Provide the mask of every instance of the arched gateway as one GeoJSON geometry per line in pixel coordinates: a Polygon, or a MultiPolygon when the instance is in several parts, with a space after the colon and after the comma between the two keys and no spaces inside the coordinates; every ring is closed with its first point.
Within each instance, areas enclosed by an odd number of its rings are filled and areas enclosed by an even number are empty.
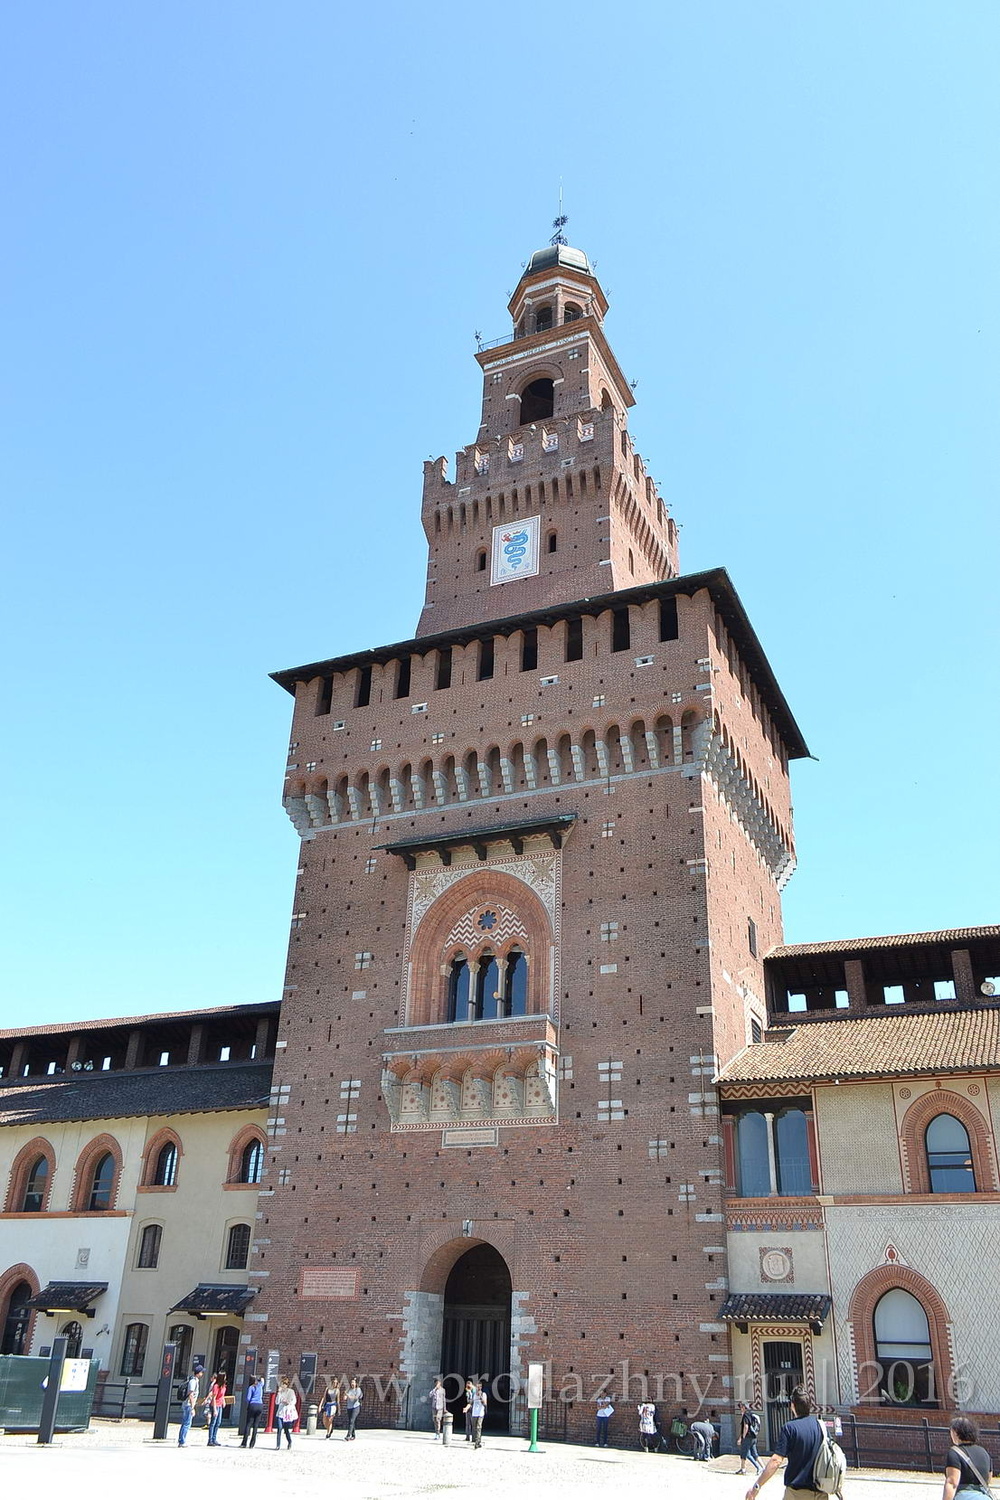
{"type": "Polygon", "coordinates": [[[490,1400],[486,1428],[503,1432],[509,1428],[512,1399],[512,1278],[504,1256],[490,1243],[465,1237],[449,1241],[433,1254],[424,1269],[420,1290],[409,1294],[406,1371],[413,1388],[408,1426],[426,1426],[428,1407],[423,1399],[437,1374],[444,1375],[450,1409],[459,1425],[466,1377],[485,1379],[490,1400]]]}

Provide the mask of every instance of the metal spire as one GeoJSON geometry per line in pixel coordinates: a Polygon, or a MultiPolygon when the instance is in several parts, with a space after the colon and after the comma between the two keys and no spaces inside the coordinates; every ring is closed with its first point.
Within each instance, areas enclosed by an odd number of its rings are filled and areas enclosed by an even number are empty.
{"type": "Polygon", "coordinates": [[[559,195],[559,210],[558,215],[553,221],[553,227],[556,232],[550,239],[550,244],[554,246],[568,244],[568,240],[563,232],[565,226],[568,222],[568,217],[563,212],[563,192],[562,183],[560,180],[559,195]]]}

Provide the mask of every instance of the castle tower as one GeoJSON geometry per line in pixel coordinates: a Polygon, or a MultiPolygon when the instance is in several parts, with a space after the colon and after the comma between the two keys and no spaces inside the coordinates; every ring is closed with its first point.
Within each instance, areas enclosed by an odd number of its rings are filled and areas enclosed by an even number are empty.
{"type": "Polygon", "coordinates": [[[424,463],[423,517],[429,549],[427,593],[418,636],[493,617],[501,609],[519,612],[672,577],[677,573],[677,530],[630,439],[626,416],[635,399],[602,328],[609,305],[584,253],[560,242],[532,255],[509,304],[513,333],[481,348],[477,357],[483,373],[482,418],[475,442],[457,454],[455,479],[449,482],[445,458],[424,463]],[[500,582],[511,583],[501,607],[494,592],[500,582]]]}
{"type": "Polygon", "coordinates": [[[262,1292],[248,1339],[296,1369],[302,1352],[317,1354],[319,1373],[369,1373],[369,1420],[425,1424],[423,1397],[437,1373],[491,1376],[495,1423],[519,1423],[518,1390],[530,1361],[545,1361],[552,1378],[551,1430],[590,1432],[593,1391],[605,1380],[623,1402],[643,1394],[695,1409],[694,1380],[721,1421],[731,1414],[727,1335],[717,1316],[726,1292],[722,1141],[712,1077],[764,1024],[762,956],[781,939],[780,889],[794,864],[787,769],[806,748],[725,571],[677,576],[675,532],[625,430],[631,394],[602,331],[606,300],[582,253],[560,244],[533,256],[511,302],[514,336],[477,356],[484,373],[483,427],[447,485],[439,462],[425,476],[424,517],[431,557],[426,603],[416,638],[274,674],[296,700],[284,802],[301,836],[256,1270],[262,1292]]]}

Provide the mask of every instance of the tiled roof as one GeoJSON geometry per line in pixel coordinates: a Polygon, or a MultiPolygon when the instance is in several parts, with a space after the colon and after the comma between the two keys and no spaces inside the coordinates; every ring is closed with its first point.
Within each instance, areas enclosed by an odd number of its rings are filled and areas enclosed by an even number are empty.
{"type": "Polygon", "coordinates": [[[897,934],[774,947],[766,956],[770,960],[814,954],[836,954],[861,952],[867,949],[880,949],[948,943],[953,944],[1000,938],[1000,925],[960,929],[954,929],[912,934],[897,934]]]}
{"type": "Polygon", "coordinates": [[[831,1296],[820,1293],[735,1293],[728,1297],[719,1314],[720,1320],[733,1322],[778,1321],[794,1321],[823,1323],[830,1312],[831,1296]]]}
{"type": "Polygon", "coordinates": [[[53,1122],[262,1108],[268,1101],[272,1071],[271,1062],[208,1065],[200,1067],[68,1075],[44,1080],[26,1080],[0,1084],[0,1126],[53,1122]]]}
{"type": "Polygon", "coordinates": [[[185,1312],[197,1314],[220,1313],[241,1316],[256,1294],[256,1289],[229,1285],[199,1284],[193,1291],[171,1308],[170,1312],[185,1312]]]}
{"type": "Polygon", "coordinates": [[[210,1022],[214,1020],[236,1019],[279,1012],[280,1002],[270,1001],[227,1006],[129,1016],[7,1029],[0,1029],[0,1040],[17,1039],[24,1037],[100,1032],[124,1026],[137,1027],[160,1022],[210,1022]]]}
{"type": "Polygon", "coordinates": [[[50,1282],[37,1294],[28,1300],[27,1306],[43,1311],[56,1310],[86,1312],[100,1295],[107,1291],[108,1284],[105,1280],[100,1282],[50,1282]]]}
{"type": "Polygon", "coordinates": [[[813,1080],[964,1071],[1000,1067],[1000,1005],[983,1005],[972,1008],[957,1008],[816,1021],[796,1026],[792,1017],[768,1035],[776,1037],[748,1047],[719,1072],[722,1083],[776,1080],[813,1080]]]}

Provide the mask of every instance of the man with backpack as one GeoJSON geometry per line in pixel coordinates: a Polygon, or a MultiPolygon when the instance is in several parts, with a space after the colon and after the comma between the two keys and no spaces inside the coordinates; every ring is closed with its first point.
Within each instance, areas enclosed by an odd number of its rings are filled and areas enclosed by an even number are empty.
{"type": "Polygon", "coordinates": [[[812,1401],[803,1386],[796,1386],[789,1397],[795,1417],[784,1425],[763,1472],[747,1492],[745,1500],[758,1500],[758,1493],[782,1465],[786,1465],[785,1484],[785,1500],[813,1500],[813,1496],[821,1500],[830,1495],[840,1495],[846,1463],[842,1450],[829,1438],[825,1425],[812,1412],[812,1401]]]}
{"type": "Polygon", "coordinates": [[[759,1476],[763,1467],[760,1462],[757,1444],[762,1416],[744,1402],[738,1402],[738,1408],[741,1416],[738,1438],[738,1445],[740,1460],[739,1474],[744,1474],[747,1460],[752,1464],[755,1474],[759,1476]]]}

